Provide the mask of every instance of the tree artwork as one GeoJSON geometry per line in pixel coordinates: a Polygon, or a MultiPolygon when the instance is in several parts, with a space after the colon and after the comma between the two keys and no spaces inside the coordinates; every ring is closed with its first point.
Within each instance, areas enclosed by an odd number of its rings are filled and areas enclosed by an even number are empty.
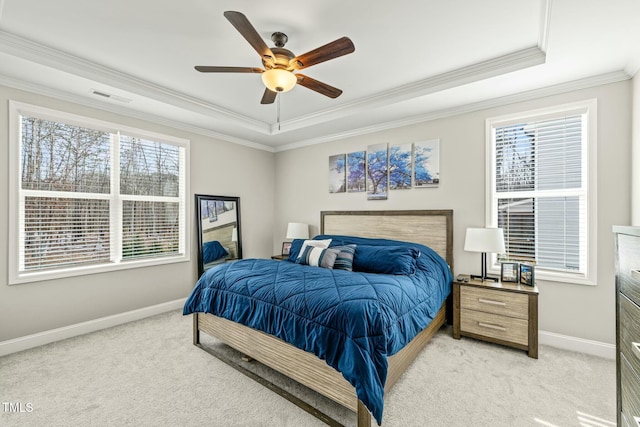
{"type": "Polygon", "coordinates": [[[439,140],[429,140],[429,141],[414,142],[414,187],[437,187],[439,183],[439,140]]]}
{"type": "Polygon", "coordinates": [[[330,193],[345,192],[362,192],[367,191],[367,200],[387,200],[389,190],[411,189],[413,187],[438,187],[440,181],[439,174],[439,140],[435,139],[388,146],[390,145],[386,143],[370,145],[366,151],[359,151],[329,157],[329,189],[330,193]]]}
{"type": "Polygon", "coordinates": [[[367,196],[368,200],[383,200],[387,199],[388,178],[388,158],[387,143],[368,146],[367,154],[367,196]]]}
{"type": "Polygon", "coordinates": [[[338,155],[334,155],[329,157],[329,193],[341,193],[346,191],[346,173],[345,154],[340,154],[338,155]]]}
{"type": "Polygon", "coordinates": [[[401,145],[391,146],[389,150],[389,187],[391,190],[400,189],[410,189],[412,182],[412,175],[411,144],[403,144],[401,145]]]}
{"type": "Polygon", "coordinates": [[[347,192],[362,192],[366,191],[365,169],[366,159],[366,151],[359,151],[347,154],[347,192]]]}

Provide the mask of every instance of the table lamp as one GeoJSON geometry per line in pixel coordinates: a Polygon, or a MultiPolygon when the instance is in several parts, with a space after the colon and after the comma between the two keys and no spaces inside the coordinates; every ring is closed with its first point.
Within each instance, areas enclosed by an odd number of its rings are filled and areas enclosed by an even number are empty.
{"type": "Polygon", "coordinates": [[[487,253],[504,253],[505,249],[503,228],[467,228],[465,242],[464,250],[472,252],[481,252],[481,276],[471,275],[470,277],[474,279],[499,281],[499,279],[494,277],[487,276],[486,257],[487,253]]]}

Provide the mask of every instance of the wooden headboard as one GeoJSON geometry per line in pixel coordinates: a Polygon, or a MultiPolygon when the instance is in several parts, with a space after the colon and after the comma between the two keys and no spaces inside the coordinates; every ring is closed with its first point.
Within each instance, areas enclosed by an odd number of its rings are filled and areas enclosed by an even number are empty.
{"type": "Polygon", "coordinates": [[[453,271],[453,210],[395,210],[393,211],[321,211],[321,234],[351,235],[361,237],[391,239],[419,243],[431,247],[446,260],[453,271]]]}

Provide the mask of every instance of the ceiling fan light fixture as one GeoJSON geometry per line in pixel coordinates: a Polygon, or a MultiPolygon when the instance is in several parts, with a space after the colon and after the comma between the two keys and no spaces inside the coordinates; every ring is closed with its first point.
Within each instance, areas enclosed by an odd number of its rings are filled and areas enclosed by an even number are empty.
{"type": "Polygon", "coordinates": [[[276,92],[286,92],[292,89],[295,85],[297,81],[297,77],[291,72],[283,69],[273,68],[262,73],[262,81],[269,90],[276,92]]]}

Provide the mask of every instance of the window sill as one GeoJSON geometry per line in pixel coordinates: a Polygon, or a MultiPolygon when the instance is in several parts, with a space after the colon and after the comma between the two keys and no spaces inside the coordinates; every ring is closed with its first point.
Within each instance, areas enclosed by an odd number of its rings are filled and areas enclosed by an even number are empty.
{"type": "MultiPolygon", "coordinates": [[[[594,286],[598,284],[590,278],[575,274],[566,274],[556,273],[556,274],[545,271],[535,270],[535,282],[549,282],[562,283],[571,285],[594,286]]],[[[500,277],[500,269],[494,268],[489,269],[489,274],[500,277]]]]}
{"type": "Polygon", "coordinates": [[[114,263],[86,266],[75,267],[66,269],[58,269],[54,271],[43,271],[14,274],[9,278],[8,285],[14,285],[58,279],[116,271],[138,268],[156,266],[190,261],[189,256],[172,256],[170,257],[157,258],[152,260],[145,260],[123,261],[119,263],[114,263]]]}
{"type": "Polygon", "coordinates": [[[585,277],[576,277],[569,275],[558,275],[538,273],[536,271],[536,281],[541,281],[561,283],[572,285],[595,286],[598,284],[594,281],[585,277]]]}

